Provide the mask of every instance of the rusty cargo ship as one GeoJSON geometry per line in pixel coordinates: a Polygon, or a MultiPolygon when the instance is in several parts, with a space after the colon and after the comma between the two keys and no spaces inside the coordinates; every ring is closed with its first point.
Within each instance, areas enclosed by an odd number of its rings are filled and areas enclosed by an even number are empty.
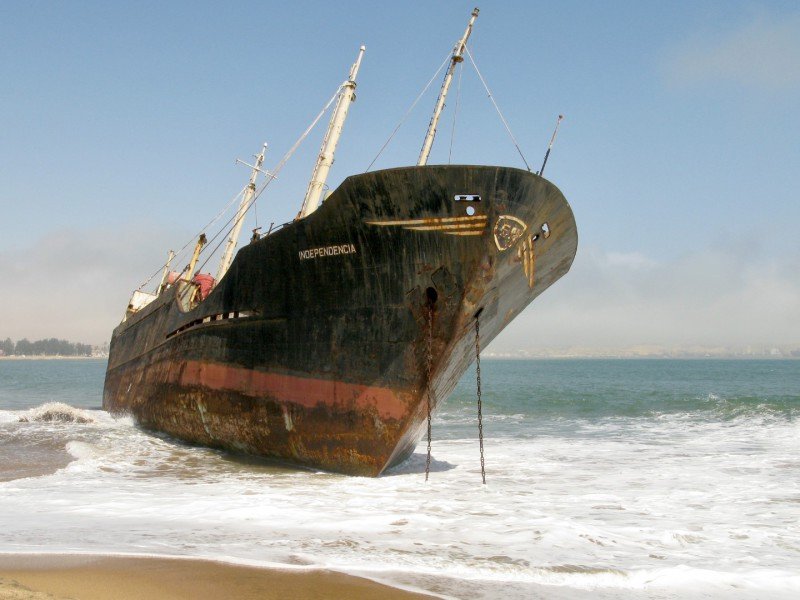
{"type": "MultiPolygon", "coordinates": [[[[232,241],[216,278],[194,276],[202,239],[185,271],[169,277],[167,271],[154,294],[135,292],[122,323],[113,332],[102,406],[113,413],[130,413],[142,427],[165,432],[187,442],[273,458],[296,465],[350,474],[375,476],[409,456],[425,433],[430,412],[444,402],[475,356],[476,320],[484,347],[528,304],[569,270],[578,244],[573,213],[559,189],[540,175],[507,166],[426,165],[438,118],[435,112],[417,165],[349,176],[321,203],[319,198],[354,87],[363,47],[347,81],[339,89],[336,107],[299,217],[279,229],[254,237],[231,258],[243,212],[251,202],[265,153],[259,155],[228,241],[232,241]]],[[[463,52],[478,10],[454,50],[449,75],[463,52]]],[[[440,113],[447,89],[444,84],[436,106],[440,113]]]]}

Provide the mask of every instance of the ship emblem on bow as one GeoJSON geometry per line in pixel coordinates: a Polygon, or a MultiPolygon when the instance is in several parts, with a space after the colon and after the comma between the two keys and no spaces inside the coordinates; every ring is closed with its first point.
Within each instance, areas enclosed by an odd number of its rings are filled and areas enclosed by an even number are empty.
{"type": "Polygon", "coordinates": [[[471,236],[481,235],[485,229],[489,218],[485,215],[475,215],[472,216],[428,218],[401,220],[377,221],[366,221],[368,225],[383,226],[399,226],[405,229],[417,231],[436,231],[450,235],[471,236]]]}
{"type": "Polygon", "coordinates": [[[527,229],[527,225],[522,220],[510,215],[501,215],[496,222],[494,229],[494,240],[498,250],[504,251],[512,247],[515,243],[524,233],[527,229]]]}

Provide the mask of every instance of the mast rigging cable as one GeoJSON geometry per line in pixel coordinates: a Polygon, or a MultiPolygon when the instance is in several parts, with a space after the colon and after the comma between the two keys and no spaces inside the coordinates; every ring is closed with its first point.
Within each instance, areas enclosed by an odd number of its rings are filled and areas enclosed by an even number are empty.
{"type": "Polygon", "coordinates": [[[531,171],[531,168],[524,156],[515,137],[512,132],[495,99],[480,71],[468,47],[465,44],[465,49],[470,61],[475,69],[477,74],[498,114],[518,152],[529,172],[531,171]]]}
{"type": "Polygon", "coordinates": [[[459,66],[459,72],[455,105],[454,110],[449,151],[448,160],[448,164],[451,164],[453,146],[454,142],[456,123],[458,113],[460,104],[461,86],[463,71],[463,61],[459,66]]]}
{"type": "Polygon", "coordinates": [[[440,66],[405,113],[390,135],[389,137],[372,160],[364,172],[367,172],[374,164],[391,141],[396,133],[405,122],[410,114],[421,99],[438,76],[441,71],[451,58],[451,52],[448,53],[440,66]]]}
{"type": "MultiPolygon", "coordinates": [[[[187,248],[193,243],[195,243],[199,234],[210,227],[223,216],[226,211],[233,205],[244,192],[247,186],[245,186],[231,199],[219,213],[196,234],[191,238],[184,245],[173,257],[173,259],[178,259],[187,248]]],[[[146,280],[136,289],[140,290],[145,286],[161,271],[170,263],[164,263],[146,280]]]]}

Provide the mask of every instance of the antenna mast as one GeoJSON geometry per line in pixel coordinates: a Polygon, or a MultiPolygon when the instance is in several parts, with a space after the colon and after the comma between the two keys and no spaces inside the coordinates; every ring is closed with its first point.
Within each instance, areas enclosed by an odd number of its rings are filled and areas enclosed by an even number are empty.
{"type": "Polygon", "coordinates": [[[316,162],[299,215],[300,218],[305,218],[316,210],[320,203],[320,198],[329,172],[334,160],[334,155],[350,105],[355,99],[356,77],[366,48],[362,45],[356,60],[351,68],[348,79],[341,86],[342,90],[333,113],[316,162]]]}
{"type": "Polygon", "coordinates": [[[444,107],[447,94],[452,81],[454,71],[457,64],[463,61],[463,53],[468,39],[471,33],[473,25],[479,13],[479,8],[474,8],[471,14],[470,20],[463,36],[457,43],[454,49],[450,65],[446,73],[429,126],[420,154],[417,165],[422,166],[426,165],[428,160],[436,132],[438,122],[444,107]]]}
{"type": "Polygon", "coordinates": [[[256,184],[257,178],[264,160],[267,144],[264,143],[261,151],[256,157],[255,165],[253,165],[249,183],[238,208],[235,218],[233,227],[228,238],[224,252],[219,265],[216,281],[221,280],[230,266],[233,256],[233,252],[238,242],[245,215],[250,206],[256,190],[256,184]]]}
{"type": "Polygon", "coordinates": [[[559,126],[564,117],[559,114],[556,125],[544,157],[543,164],[541,168],[537,173],[537,175],[543,176],[544,169],[557,136],[559,126]]]}

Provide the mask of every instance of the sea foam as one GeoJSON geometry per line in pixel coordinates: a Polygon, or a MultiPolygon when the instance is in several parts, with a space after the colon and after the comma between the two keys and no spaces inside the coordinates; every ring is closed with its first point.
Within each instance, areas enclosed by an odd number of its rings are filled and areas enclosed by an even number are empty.
{"type": "MultiPolygon", "coordinates": [[[[0,448],[5,440],[27,450],[30,440],[50,440],[73,460],[68,467],[44,476],[0,482],[0,552],[32,551],[185,555],[252,565],[329,568],[458,598],[553,599],[800,598],[800,527],[797,516],[800,499],[800,403],[793,393],[799,387],[789,371],[775,382],[777,392],[754,394],[741,364],[732,365],[721,373],[743,389],[727,391],[722,383],[694,383],[662,400],[642,401],[640,387],[658,387],[647,373],[580,407],[598,381],[597,365],[580,363],[560,375],[576,386],[571,405],[559,411],[555,398],[543,412],[538,402],[540,387],[519,388],[514,406],[507,390],[486,389],[484,410],[498,417],[484,420],[487,485],[481,485],[473,381],[434,417],[432,473],[426,484],[424,443],[409,460],[377,480],[289,469],[185,444],[138,429],[130,418],[115,419],[103,411],[87,411],[95,423],[11,422],[26,413],[0,410],[0,448]],[[753,406],[753,410],[726,412],[725,403],[753,406]],[[618,397],[636,404],[608,408],[605,403],[618,397]],[[567,376],[576,368],[595,368],[583,378],[567,376]]],[[[486,382],[513,381],[516,365],[494,375],[488,360],[486,382]]],[[[677,373],[690,369],[720,368],[718,363],[687,363],[677,373]]],[[[664,369],[671,366],[646,362],[625,369],[664,369]]],[[[537,381],[547,380],[543,366],[537,381]]]]}
{"type": "Polygon", "coordinates": [[[60,402],[51,402],[25,411],[18,419],[19,422],[46,422],[87,424],[96,421],[86,411],[60,402]]]}

